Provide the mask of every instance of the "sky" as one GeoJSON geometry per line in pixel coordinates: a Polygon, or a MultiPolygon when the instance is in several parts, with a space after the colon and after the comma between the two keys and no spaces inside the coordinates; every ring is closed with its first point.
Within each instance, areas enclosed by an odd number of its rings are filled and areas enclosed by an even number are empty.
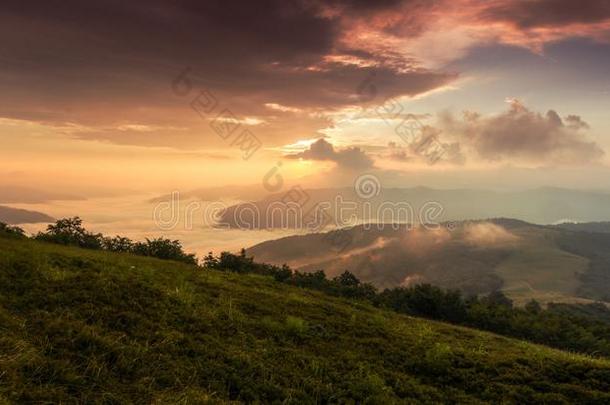
{"type": "Polygon", "coordinates": [[[311,187],[349,186],[362,173],[373,173],[385,187],[409,187],[520,189],[546,186],[609,190],[610,110],[610,3],[606,0],[506,0],[366,1],[362,0],[234,1],[155,0],[141,1],[2,1],[0,12],[0,187],[26,188],[91,199],[230,186],[262,187],[269,192],[293,183],[311,187]]]}

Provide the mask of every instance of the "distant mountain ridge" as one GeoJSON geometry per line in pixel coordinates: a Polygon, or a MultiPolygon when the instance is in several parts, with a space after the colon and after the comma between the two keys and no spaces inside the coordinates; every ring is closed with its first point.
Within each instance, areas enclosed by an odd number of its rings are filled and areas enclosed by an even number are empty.
{"type": "Polygon", "coordinates": [[[437,227],[396,227],[391,224],[363,225],[322,233],[292,236],[261,243],[246,250],[258,261],[280,264],[286,263],[292,267],[305,271],[325,270],[329,275],[336,275],[347,269],[363,280],[370,282],[381,288],[420,283],[430,283],[446,288],[459,288],[467,294],[483,294],[500,289],[521,304],[533,298],[543,302],[585,302],[603,299],[610,301],[610,234],[576,232],[553,226],[537,225],[518,220],[504,218],[444,223],[437,227]]]}
{"type": "MultiPolygon", "coordinates": [[[[315,207],[322,203],[327,203],[326,212],[335,219],[339,201],[347,202],[354,206],[344,211],[346,219],[352,217],[361,222],[388,222],[388,211],[383,211],[382,207],[392,204],[408,204],[412,209],[411,222],[418,222],[420,214],[426,208],[427,204],[434,203],[443,208],[435,220],[439,221],[458,221],[466,219],[505,217],[516,218],[532,223],[543,224],[552,224],[560,222],[583,222],[604,221],[610,218],[610,194],[604,192],[571,190],[547,187],[515,192],[500,192],[485,190],[464,189],[442,190],[420,187],[413,188],[389,188],[380,190],[379,194],[368,199],[362,197],[352,188],[314,189],[301,189],[291,195],[291,190],[269,195],[265,198],[231,206],[221,213],[219,220],[223,225],[235,228],[264,229],[284,227],[288,228],[299,227],[299,224],[291,220],[287,207],[278,206],[278,202],[295,201],[301,208],[304,215],[313,211],[315,207]]],[[[355,225],[344,223],[341,225],[355,225]]]]}
{"type": "Polygon", "coordinates": [[[0,206],[0,222],[2,222],[13,225],[17,224],[34,223],[43,223],[52,222],[56,219],[48,215],[40,212],[22,209],[15,208],[4,206],[0,206]]]}

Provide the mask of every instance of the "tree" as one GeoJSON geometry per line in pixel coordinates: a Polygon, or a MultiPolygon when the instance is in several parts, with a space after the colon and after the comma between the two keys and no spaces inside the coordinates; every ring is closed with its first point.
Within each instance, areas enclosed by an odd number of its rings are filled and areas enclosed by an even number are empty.
{"type": "Polygon", "coordinates": [[[496,306],[505,306],[509,308],[513,308],[513,303],[505,294],[498,290],[491,292],[485,299],[488,304],[496,306]]]}
{"type": "Polygon", "coordinates": [[[292,277],[293,273],[292,269],[286,264],[284,264],[275,272],[274,277],[277,281],[281,281],[281,282],[289,280],[292,277]]]}
{"type": "Polygon", "coordinates": [[[320,290],[329,290],[329,285],[330,283],[326,276],[325,272],[323,270],[319,270],[314,272],[303,272],[295,271],[290,281],[295,285],[302,287],[315,289],[320,290]]]}
{"type": "Polygon", "coordinates": [[[103,236],[100,234],[94,234],[87,231],[82,225],[82,220],[78,217],[60,219],[53,224],[48,225],[45,233],[39,232],[35,238],[39,240],[66,245],[71,245],[93,249],[101,249],[103,245],[103,236]]]}
{"type": "Polygon", "coordinates": [[[460,322],[467,318],[467,311],[465,303],[459,291],[443,290],[429,284],[419,284],[409,288],[400,287],[385,291],[380,294],[379,299],[382,304],[390,307],[399,312],[454,322],[460,322]]]}
{"type": "Polygon", "coordinates": [[[534,299],[531,299],[525,306],[525,310],[531,313],[536,314],[541,313],[542,309],[541,305],[534,299]]]}
{"type": "Polygon", "coordinates": [[[160,237],[161,238],[149,239],[147,237],[145,242],[136,242],[133,246],[133,253],[145,256],[155,257],[161,259],[181,261],[190,264],[197,264],[197,257],[193,254],[187,254],[183,251],[181,243],[179,240],[172,240],[160,237]]]}
{"type": "Polygon", "coordinates": [[[12,226],[2,222],[0,222],[0,234],[1,234],[12,237],[21,238],[27,237],[25,235],[25,231],[21,228],[16,226],[12,226]]]}
{"type": "Polygon", "coordinates": [[[360,281],[355,275],[350,272],[346,270],[340,275],[332,279],[340,285],[344,287],[352,287],[360,285],[360,281]]]}
{"type": "Polygon", "coordinates": [[[132,252],[134,244],[132,240],[126,237],[122,237],[118,235],[114,237],[105,237],[103,240],[103,249],[114,252],[132,252]]]}
{"type": "Polygon", "coordinates": [[[215,256],[214,257],[212,252],[209,252],[203,259],[203,263],[204,267],[212,269],[219,269],[219,261],[215,256]]]}

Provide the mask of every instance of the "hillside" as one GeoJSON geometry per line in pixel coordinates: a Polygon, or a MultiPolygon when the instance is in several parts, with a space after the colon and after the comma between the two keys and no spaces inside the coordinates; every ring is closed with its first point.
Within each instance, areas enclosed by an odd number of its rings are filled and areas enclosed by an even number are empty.
{"type": "Polygon", "coordinates": [[[349,401],[387,403],[406,398],[414,402],[500,402],[607,403],[610,399],[610,362],[564,352],[466,328],[404,316],[359,303],[285,285],[262,276],[225,273],[157,259],[81,249],[0,237],[0,403],[40,402],[45,403],[188,403],[262,400],[301,403],[349,401]]]}
{"type": "Polygon", "coordinates": [[[29,210],[21,209],[5,206],[0,206],[0,221],[9,224],[39,223],[45,223],[55,221],[52,217],[46,214],[40,212],[29,210]]]}
{"type": "Polygon", "coordinates": [[[610,234],[577,232],[552,226],[543,226],[510,219],[497,219],[483,221],[465,221],[457,223],[447,223],[435,229],[401,227],[397,229],[387,224],[362,225],[324,233],[293,236],[261,243],[246,250],[257,260],[277,264],[286,263],[292,267],[306,271],[324,269],[332,276],[347,269],[364,281],[370,282],[381,288],[418,283],[429,283],[445,288],[458,288],[467,294],[484,294],[500,289],[518,303],[523,304],[533,298],[543,303],[556,302],[585,303],[610,297],[610,234]]]}

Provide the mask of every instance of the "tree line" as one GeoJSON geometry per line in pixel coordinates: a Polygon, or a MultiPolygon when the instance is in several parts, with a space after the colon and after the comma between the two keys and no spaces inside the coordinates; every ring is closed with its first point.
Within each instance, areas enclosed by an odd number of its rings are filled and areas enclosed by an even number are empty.
{"type": "MultiPolygon", "coordinates": [[[[89,249],[100,250],[133,254],[183,262],[189,264],[198,264],[197,256],[184,252],[181,241],[164,238],[146,239],[142,241],[134,241],[126,237],[120,236],[109,237],[99,233],[93,233],[85,229],[82,224],[82,219],[78,217],[59,219],[53,224],[48,225],[46,231],[37,233],[31,239],[52,243],[89,249]]],[[[0,223],[0,232],[11,237],[26,238],[25,232],[21,228],[0,223]]]]}

